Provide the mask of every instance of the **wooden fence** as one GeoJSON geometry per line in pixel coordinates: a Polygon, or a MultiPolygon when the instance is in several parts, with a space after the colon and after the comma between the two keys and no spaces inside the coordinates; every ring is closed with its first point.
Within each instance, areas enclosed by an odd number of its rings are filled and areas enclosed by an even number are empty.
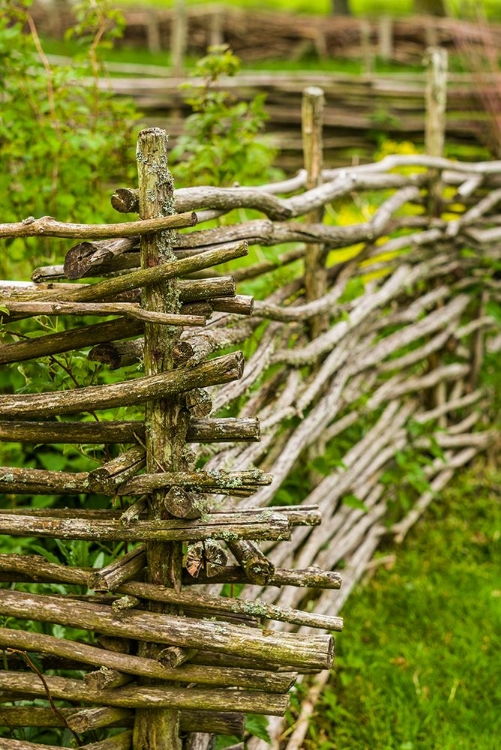
{"type": "MultiPolygon", "coordinates": [[[[142,47],[156,53],[169,50],[180,55],[189,54],[198,57],[205,54],[208,46],[218,44],[229,44],[234,52],[248,63],[269,59],[300,59],[312,54],[320,58],[342,58],[364,60],[370,67],[375,57],[408,65],[420,64],[428,47],[438,45],[454,50],[459,41],[467,37],[471,44],[478,46],[494,43],[499,51],[501,47],[501,26],[493,24],[488,27],[469,22],[428,16],[405,18],[396,18],[386,15],[373,19],[297,14],[231,7],[219,2],[198,6],[188,6],[183,10],[178,3],[178,10],[153,7],[123,8],[126,27],[123,41],[126,45],[142,47]]],[[[37,0],[33,7],[34,18],[42,32],[62,35],[73,22],[71,7],[65,4],[54,12],[54,2],[37,0]]]]}
{"type": "MultiPolygon", "coordinates": [[[[319,92],[307,92],[304,110],[306,169],[285,182],[259,187],[173,189],[162,131],[143,130],[138,143],[139,189],[117,189],[111,201],[120,212],[139,212],[140,220],[105,226],[67,225],[46,217],[0,226],[0,238],[48,236],[79,239],[62,264],[35,269],[33,282],[0,282],[6,336],[0,350],[3,367],[79,349],[117,373],[117,382],[42,393],[12,393],[0,396],[0,441],[28,444],[63,443],[109,445],[103,465],[76,473],[7,466],[0,470],[4,498],[19,495],[19,506],[0,512],[1,535],[130,542],[135,545],[104,568],[88,570],[29,555],[0,555],[0,577],[6,584],[43,583],[43,593],[34,586],[0,589],[0,614],[17,622],[0,630],[5,659],[0,674],[0,722],[5,726],[65,726],[86,746],[85,732],[98,728],[125,728],[89,745],[95,750],[166,747],[207,748],[209,733],[242,734],[244,712],[270,714],[272,734],[278,737],[291,683],[313,673],[317,695],[333,659],[333,637],[310,630],[335,631],[341,627],[340,609],[384,536],[400,540],[455,473],[497,437],[482,419],[488,396],[477,384],[486,345],[493,351],[501,346],[486,305],[501,296],[496,271],[501,252],[501,163],[455,163],[437,156],[395,157],[347,170],[321,168],[319,92]],[[121,316],[27,340],[17,334],[20,319],[35,315],[121,316]],[[97,645],[71,641],[22,626],[27,619],[96,633],[97,645]],[[405,471],[397,482],[387,480],[397,454],[417,459],[423,468],[419,487],[405,471]],[[108,498],[107,509],[65,509],[65,498],[82,496],[108,498]],[[36,509],[26,497],[36,493],[60,497],[53,508],[36,509]],[[337,220],[347,206],[357,206],[364,218],[348,224],[337,220]],[[240,596],[220,596],[222,584],[247,584],[240,596]],[[249,262],[226,275],[226,264],[250,251],[249,262]],[[381,195],[375,211],[365,199],[366,192],[381,195]],[[65,676],[64,669],[84,670],[84,679],[65,676]],[[242,208],[261,213],[263,218],[243,218],[242,208]],[[235,350],[241,344],[249,350],[248,362],[235,350]],[[59,582],[75,592],[59,596],[59,582]],[[406,492],[406,506],[398,506],[401,488],[406,492]],[[224,263],[224,275],[211,270],[224,263]],[[343,588],[337,571],[343,562],[343,588]]],[[[34,742],[1,739],[3,750],[41,750],[34,742]]],[[[288,737],[287,750],[301,748],[305,721],[288,737]]],[[[253,738],[248,745],[255,750],[269,745],[253,738]]]]}
{"type": "MultiPolygon", "coordinates": [[[[305,88],[316,85],[325,91],[324,128],[324,150],[326,158],[332,165],[349,165],[355,159],[370,161],[382,137],[411,142],[420,148],[424,146],[426,73],[352,76],[347,74],[313,73],[246,73],[233,78],[222,78],[218,85],[223,89],[234,93],[239,100],[250,101],[257,95],[266,94],[266,132],[280,150],[276,164],[290,172],[300,169],[302,158],[301,115],[301,97],[305,88]]],[[[446,131],[448,148],[474,147],[495,148],[499,139],[493,131],[494,124],[484,105],[490,90],[491,97],[501,90],[501,75],[493,74],[479,79],[477,75],[449,73],[448,78],[446,131]]],[[[179,87],[184,79],[161,76],[148,77],[148,67],[143,67],[140,86],[137,77],[123,75],[111,78],[100,85],[118,95],[133,98],[140,110],[145,113],[149,124],[167,128],[174,141],[182,133],[183,123],[190,110],[186,102],[187,92],[179,87]]],[[[193,79],[194,84],[203,82],[193,79]]]]}

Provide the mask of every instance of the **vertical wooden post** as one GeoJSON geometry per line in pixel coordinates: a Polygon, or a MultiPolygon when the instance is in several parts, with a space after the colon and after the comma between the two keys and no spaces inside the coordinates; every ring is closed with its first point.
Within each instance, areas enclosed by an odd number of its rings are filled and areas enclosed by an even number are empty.
{"type": "MultiPolygon", "coordinates": [[[[444,156],[445,132],[445,119],[447,88],[447,51],[442,48],[435,47],[429,49],[427,55],[427,62],[428,66],[427,75],[425,119],[425,150],[428,155],[439,157],[444,156]]],[[[440,215],[442,200],[441,196],[442,192],[441,181],[439,172],[435,170],[430,170],[427,203],[428,213],[430,220],[440,215]]],[[[445,382],[441,382],[434,388],[433,397],[433,404],[438,407],[444,404],[447,398],[446,386],[445,382]]],[[[437,367],[441,356],[437,353],[430,356],[431,367],[437,367]]],[[[446,427],[446,415],[439,419],[440,426],[446,427]]]]}
{"type": "Polygon", "coordinates": [[[172,72],[174,76],[179,77],[184,74],[184,60],[186,52],[187,40],[187,17],[185,0],[176,0],[174,8],[171,37],[171,57],[172,72]]]}
{"type": "Polygon", "coordinates": [[[382,60],[387,61],[392,61],[394,52],[393,27],[393,20],[391,16],[387,15],[383,15],[379,20],[379,54],[382,60]]]}
{"type": "Polygon", "coordinates": [[[447,94],[447,77],[448,59],[447,50],[436,47],[428,50],[427,59],[428,64],[426,94],[426,108],[425,137],[426,153],[431,156],[443,157],[445,137],[445,117],[447,94]]]}
{"type": "Polygon", "coordinates": [[[224,31],[223,26],[225,9],[219,4],[212,6],[210,14],[209,41],[209,46],[219,46],[224,44],[224,31]]]}
{"type": "MultiPolygon", "coordinates": [[[[137,147],[139,198],[139,215],[143,219],[173,214],[173,181],[167,166],[167,134],[158,127],[140,131],[137,147]]],[[[187,419],[181,407],[179,398],[175,397],[147,403],[145,418],[147,462],[147,473],[182,470],[187,467],[183,455],[187,426],[187,419]]],[[[181,750],[179,735],[179,712],[168,709],[141,709],[136,711],[134,730],[134,750],[181,750]]],[[[144,348],[144,369],[147,376],[173,369],[173,348],[179,336],[179,328],[145,323],[144,348]]],[[[147,548],[148,582],[179,588],[181,579],[182,551],[180,543],[149,542],[147,548]]],[[[142,292],[142,307],[159,312],[179,312],[180,304],[175,279],[147,287],[142,292]]],[[[175,257],[171,247],[172,232],[167,231],[141,236],[141,264],[145,269],[171,260],[175,257]]],[[[164,506],[165,491],[157,491],[150,494],[148,515],[150,519],[160,519],[168,516],[164,506]]],[[[140,655],[154,656],[156,649],[155,644],[140,644],[140,655]]],[[[151,603],[150,609],[154,611],[172,611],[157,603],[151,603]]]]}
{"type": "Polygon", "coordinates": [[[360,23],[361,48],[362,54],[363,72],[369,76],[373,71],[374,65],[374,58],[371,40],[371,26],[369,22],[363,19],[360,23]]]}
{"type": "Polygon", "coordinates": [[[150,53],[155,54],[159,53],[161,50],[161,41],[159,23],[157,13],[151,9],[148,11],[147,32],[147,37],[148,49],[150,53]]]}
{"type": "MultiPolygon", "coordinates": [[[[302,102],[302,130],[304,163],[307,174],[306,183],[307,189],[311,189],[322,184],[323,152],[322,127],[323,123],[324,93],[320,87],[309,87],[304,90],[302,102]]],[[[325,247],[320,244],[311,244],[307,246],[305,261],[305,288],[307,301],[312,301],[321,297],[325,294],[327,283],[325,264],[325,247]]],[[[312,318],[310,322],[310,331],[313,339],[328,326],[328,319],[324,315],[312,318]]],[[[319,223],[323,220],[323,209],[316,209],[306,216],[308,222],[319,223]]]]}

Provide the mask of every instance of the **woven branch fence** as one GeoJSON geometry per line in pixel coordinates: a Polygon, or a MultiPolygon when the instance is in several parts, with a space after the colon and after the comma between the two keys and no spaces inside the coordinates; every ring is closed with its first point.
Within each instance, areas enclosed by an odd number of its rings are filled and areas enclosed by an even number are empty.
{"type": "MultiPolygon", "coordinates": [[[[118,376],[116,382],[41,393],[12,393],[0,396],[0,440],[6,443],[106,445],[103,464],[77,473],[7,466],[0,469],[0,533],[14,537],[130,543],[111,564],[94,570],[50,561],[39,555],[0,554],[0,615],[11,619],[0,631],[4,660],[0,675],[0,723],[5,727],[66,727],[81,745],[97,750],[209,748],[212,734],[243,735],[245,713],[269,714],[274,747],[300,748],[310,715],[333,660],[333,632],[343,627],[338,613],[383,538],[401,539],[456,472],[497,438],[483,421],[488,395],[478,387],[478,374],[487,345],[494,352],[501,344],[486,306],[501,295],[495,271],[501,255],[501,162],[462,164],[434,156],[394,157],[348,170],[321,167],[321,91],[308,91],[304,99],[305,168],[289,181],[256,187],[174,189],[167,167],[166,135],[158,129],[143,130],[138,141],[138,188],[117,189],[111,200],[118,212],[139,212],[139,220],[103,226],[64,224],[47,217],[0,225],[0,237],[77,238],[61,265],[36,268],[31,282],[1,281],[0,297],[6,334],[0,349],[2,366],[83,350],[118,376]],[[28,339],[17,334],[21,320],[37,315],[119,317],[28,339]],[[386,480],[398,457],[410,452],[423,460],[420,490],[402,473],[408,508],[399,510],[396,484],[386,480]],[[290,687],[298,679],[313,680],[294,732],[279,744],[290,687]],[[93,644],[46,633],[46,622],[93,633],[93,644]],[[363,207],[366,220],[341,226],[334,220],[345,204],[363,207]],[[52,508],[35,508],[29,495],[57,496],[52,508]],[[95,743],[85,733],[100,728],[115,730],[95,743]],[[249,262],[226,274],[227,264],[249,253],[249,262]],[[97,511],[85,498],[107,498],[107,507],[97,511]],[[83,498],[80,509],[66,509],[68,498],[83,498]],[[238,598],[232,587],[246,584],[238,598]],[[249,352],[245,365],[238,346],[249,352]]],[[[36,742],[1,738],[1,750],[41,750],[36,742]]],[[[247,747],[258,750],[270,745],[253,737],[247,747]]]]}
{"type": "MultiPolygon", "coordinates": [[[[405,64],[420,64],[427,47],[438,45],[454,51],[459,38],[468,37],[474,45],[481,46],[491,40],[501,49],[501,25],[492,24],[487,28],[476,23],[429,16],[393,19],[389,14],[372,19],[285,13],[266,10],[238,8],[218,3],[182,7],[183,3],[177,3],[177,9],[152,7],[124,8],[125,29],[124,42],[128,45],[144,47],[155,53],[169,49],[173,55],[186,53],[198,57],[204,54],[209,45],[229,44],[236,54],[247,62],[271,59],[299,59],[312,53],[322,59],[330,57],[373,60],[375,56],[405,64]]],[[[43,33],[61,36],[75,22],[71,6],[65,3],[54,12],[55,2],[37,0],[33,6],[33,17],[43,33]]]]}

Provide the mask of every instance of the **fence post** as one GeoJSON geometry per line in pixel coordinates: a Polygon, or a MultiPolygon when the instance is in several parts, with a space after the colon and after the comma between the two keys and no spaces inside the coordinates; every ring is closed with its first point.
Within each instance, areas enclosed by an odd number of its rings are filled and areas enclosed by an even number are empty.
{"type": "MultiPolygon", "coordinates": [[[[306,183],[306,189],[312,189],[322,184],[323,150],[322,128],[323,124],[324,92],[320,87],[308,87],[303,91],[302,108],[302,130],[304,163],[307,174],[306,183]]],[[[321,297],[325,293],[327,282],[325,263],[325,247],[321,244],[308,244],[305,259],[305,288],[307,301],[312,301],[321,297]]],[[[310,325],[311,338],[314,338],[328,326],[328,318],[324,315],[311,318],[310,325]]],[[[323,222],[323,209],[319,208],[309,213],[306,218],[308,222],[315,223],[323,222]]]]}
{"type": "MultiPolygon", "coordinates": [[[[425,150],[427,155],[441,158],[444,154],[445,132],[445,119],[447,92],[447,70],[448,58],[446,49],[436,47],[428,49],[427,58],[427,82],[425,94],[425,150]]],[[[442,200],[442,187],[439,171],[430,169],[427,200],[427,209],[430,220],[440,215],[442,200]]],[[[435,388],[433,394],[434,404],[439,407],[445,403],[447,395],[445,382],[439,382],[435,388]]],[[[435,352],[430,359],[432,366],[437,366],[441,356],[435,352]]],[[[445,426],[447,417],[443,416],[439,418],[439,426],[445,426]]]]}
{"type": "Polygon", "coordinates": [[[426,153],[431,156],[441,157],[444,153],[445,131],[445,117],[447,94],[447,79],[448,57],[446,49],[435,47],[429,49],[427,55],[427,66],[426,107],[425,134],[425,141],[426,153]]]}
{"type": "Polygon", "coordinates": [[[382,60],[387,61],[391,61],[393,57],[394,51],[393,26],[393,18],[388,15],[383,15],[379,20],[379,53],[382,60]]]}
{"type": "MultiPolygon", "coordinates": [[[[147,402],[145,414],[145,444],[147,459],[146,469],[149,474],[187,469],[183,453],[187,428],[187,422],[178,397],[147,402]]],[[[139,132],[137,154],[140,218],[144,219],[173,214],[173,181],[167,166],[167,134],[156,127],[139,132]]],[[[134,727],[134,750],[182,750],[179,735],[179,711],[167,709],[156,710],[137,709],[134,727]]],[[[182,565],[182,545],[176,542],[149,542],[146,546],[148,582],[177,588],[180,587],[182,565]]],[[[179,335],[174,327],[146,323],[144,334],[144,375],[153,375],[173,369],[173,349],[179,335]]],[[[169,280],[144,288],[142,292],[142,307],[158,312],[178,313],[179,303],[176,280],[169,280]]],[[[176,258],[171,248],[172,232],[164,232],[144,235],[141,239],[141,266],[146,269],[176,258]]],[[[166,489],[150,493],[148,515],[149,520],[166,518],[164,501],[166,489]]],[[[139,655],[154,657],[161,647],[150,644],[140,643],[139,655]]],[[[149,611],[172,612],[172,607],[151,602],[149,611]]]]}
{"type": "Polygon", "coordinates": [[[187,39],[187,17],[185,0],[176,0],[173,15],[171,37],[171,58],[172,72],[175,77],[181,77],[184,73],[184,58],[186,53],[187,39]]]}

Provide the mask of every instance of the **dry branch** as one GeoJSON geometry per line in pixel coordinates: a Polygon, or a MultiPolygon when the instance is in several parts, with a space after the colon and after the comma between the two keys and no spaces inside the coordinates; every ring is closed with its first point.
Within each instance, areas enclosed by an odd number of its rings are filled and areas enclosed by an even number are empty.
{"type": "Polygon", "coordinates": [[[103,225],[65,223],[59,222],[48,216],[37,219],[29,217],[21,222],[8,224],[0,224],[0,237],[29,237],[36,236],[70,238],[103,238],[130,237],[170,229],[194,226],[197,222],[197,218],[194,212],[185,213],[142,221],[103,225]]]}
{"type": "Polygon", "coordinates": [[[240,378],[243,372],[243,359],[241,353],[237,352],[200,364],[189,370],[167,372],[135,379],[126,383],[98,386],[90,386],[68,391],[8,396],[0,396],[0,415],[4,417],[28,417],[62,415],[142,403],[156,399],[162,398],[203,386],[207,386],[240,378]]]}
{"type": "MultiPolygon", "coordinates": [[[[0,613],[23,619],[29,618],[44,622],[56,622],[63,625],[93,630],[108,635],[176,645],[189,648],[204,648],[208,650],[237,656],[243,653],[250,657],[293,668],[323,668],[331,665],[333,655],[333,639],[329,636],[317,635],[306,641],[292,634],[274,634],[272,630],[262,633],[250,628],[168,615],[134,611],[129,611],[118,617],[108,606],[79,602],[70,609],[56,597],[4,591],[0,589],[0,613]]],[[[7,686],[0,684],[0,689],[7,686]]]]}

